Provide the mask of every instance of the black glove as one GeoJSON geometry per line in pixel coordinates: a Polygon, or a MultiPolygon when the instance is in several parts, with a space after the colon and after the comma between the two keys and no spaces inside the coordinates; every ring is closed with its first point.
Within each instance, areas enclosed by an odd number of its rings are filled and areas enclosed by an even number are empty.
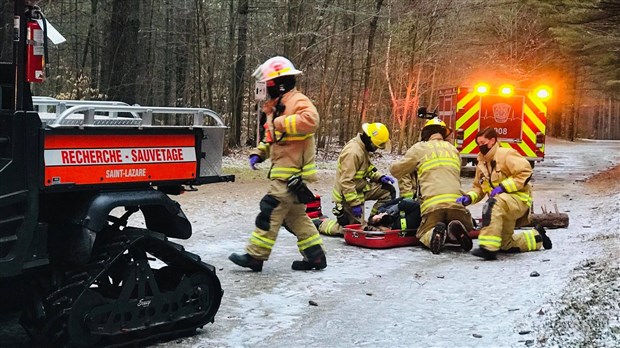
{"type": "Polygon", "coordinates": [[[313,192],[307,187],[300,176],[296,175],[289,178],[287,184],[289,191],[293,192],[301,203],[306,204],[311,202],[315,200],[315,196],[313,192]]]}

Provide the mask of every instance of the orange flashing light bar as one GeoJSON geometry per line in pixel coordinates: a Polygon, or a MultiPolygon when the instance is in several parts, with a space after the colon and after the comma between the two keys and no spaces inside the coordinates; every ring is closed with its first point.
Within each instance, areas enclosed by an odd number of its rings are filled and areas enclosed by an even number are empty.
{"type": "Polygon", "coordinates": [[[514,87],[510,85],[506,84],[499,87],[499,94],[507,97],[513,95],[514,91],[514,87]]]}
{"type": "Polygon", "coordinates": [[[544,86],[544,85],[535,89],[535,95],[541,100],[545,101],[550,99],[551,97],[551,90],[548,86],[544,86]]]}
{"type": "Polygon", "coordinates": [[[482,83],[478,83],[475,87],[475,91],[480,95],[485,95],[489,93],[490,91],[490,86],[486,83],[480,82],[482,83]]]}

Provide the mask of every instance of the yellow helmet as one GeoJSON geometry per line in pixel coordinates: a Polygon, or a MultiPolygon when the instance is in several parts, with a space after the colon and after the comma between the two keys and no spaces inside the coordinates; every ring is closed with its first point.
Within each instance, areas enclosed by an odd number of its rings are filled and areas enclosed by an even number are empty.
{"type": "Polygon", "coordinates": [[[365,123],[361,126],[364,132],[371,140],[374,145],[379,148],[384,149],[389,141],[389,132],[387,128],[384,124],[380,123],[365,123]]]}
{"type": "Polygon", "coordinates": [[[422,129],[433,126],[437,126],[441,127],[445,129],[445,133],[444,138],[451,134],[451,129],[448,128],[445,122],[440,119],[436,117],[434,117],[434,118],[427,121],[422,129]]]}

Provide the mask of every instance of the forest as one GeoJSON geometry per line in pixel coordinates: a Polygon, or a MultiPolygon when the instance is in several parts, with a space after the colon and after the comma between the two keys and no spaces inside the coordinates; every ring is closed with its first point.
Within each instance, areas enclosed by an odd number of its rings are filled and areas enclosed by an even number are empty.
{"type": "MultiPolygon", "coordinates": [[[[33,86],[34,94],[65,99],[117,100],[144,105],[206,107],[220,113],[229,127],[226,149],[256,144],[256,108],[252,72],[263,61],[275,55],[285,55],[303,72],[297,86],[314,101],[321,116],[321,125],[317,134],[318,148],[325,150],[343,144],[359,131],[361,122],[384,122],[392,132],[393,151],[401,153],[418,139],[422,121],[415,116],[419,106],[435,106],[439,88],[472,85],[479,81],[507,82],[524,89],[542,83],[552,87],[547,134],[572,140],[579,137],[602,139],[620,139],[620,0],[612,0],[277,0],[50,0],[34,2],[43,9],[47,19],[68,40],[62,44],[49,46],[47,82],[33,86]]],[[[0,61],[11,61],[13,1],[3,0],[0,6],[0,61]]]]}

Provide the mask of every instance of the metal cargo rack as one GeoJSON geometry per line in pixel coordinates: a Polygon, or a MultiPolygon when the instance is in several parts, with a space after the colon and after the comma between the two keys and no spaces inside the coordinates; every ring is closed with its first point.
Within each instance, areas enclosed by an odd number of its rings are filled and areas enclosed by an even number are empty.
{"type": "Polygon", "coordinates": [[[204,156],[200,159],[200,170],[199,177],[221,176],[221,168],[224,139],[224,133],[227,128],[216,112],[205,108],[163,107],[132,105],[123,102],[111,101],[61,100],[49,97],[33,97],[33,103],[45,128],[50,129],[109,129],[118,128],[141,129],[184,128],[189,129],[198,128],[203,130],[203,137],[201,147],[204,156]],[[191,122],[186,125],[166,125],[154,124],[154,118],[156,114],[192,116],[191,122]],[[49,108],[55,108],[54,112],[49,112],[49,108]]]}

